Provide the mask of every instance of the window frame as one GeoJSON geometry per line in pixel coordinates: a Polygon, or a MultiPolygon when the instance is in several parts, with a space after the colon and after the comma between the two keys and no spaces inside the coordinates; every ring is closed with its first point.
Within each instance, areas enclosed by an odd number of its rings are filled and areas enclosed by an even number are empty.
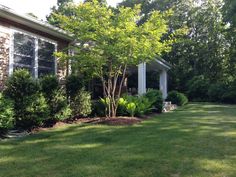
{"type": "MultiPolygon", "coordinates": [[[[17,33],[23,34],[31,37],[34,38],[35,45],[34,58],[34,66],[32,67],[33,73],[33,77],[38,78],[38,71],[39,67],[38,62],[38,47],[39,49],[38,43],[39,39],[46,42],[53,44],[55,47],[55,51],[53,52],[57,52],[57,48],[58,46],[57,41],[53,40],[37,34],[23,30],[18,28],[10,27],[10,40],[9,57],[9,75],[11,75],[13,73],[14,69],[14,34],[17,33]]],[[[54,57],[54,73],[56,76],[57,72],[57,59],[58,58],[54,57]]]]}

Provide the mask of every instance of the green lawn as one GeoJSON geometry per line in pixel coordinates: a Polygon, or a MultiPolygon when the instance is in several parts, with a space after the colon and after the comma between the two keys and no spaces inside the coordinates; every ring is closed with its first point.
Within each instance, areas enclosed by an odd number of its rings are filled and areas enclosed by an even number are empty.
{"type": "Polygon", "coordinates": [[[16,140],[5,140],[0,143],[0,177],[86,177],[139,177],[141,176],[148,177],[236,177],[236,106],[228,105],[206,104],[195,104],[190,104],[176,111],[158,116],[133,126],[117,127],[98,125],[72,125],[54,129],[16,140]]]}

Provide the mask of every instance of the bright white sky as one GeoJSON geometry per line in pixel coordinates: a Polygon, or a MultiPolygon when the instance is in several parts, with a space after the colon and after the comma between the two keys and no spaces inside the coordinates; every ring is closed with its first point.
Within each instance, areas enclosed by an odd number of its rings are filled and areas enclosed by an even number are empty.
{"type": "MultiPolygon", "coordinates": [[[[50,8],[55,5],[56,5],[57,0],[0,0],[0,4],[11,8],[20,13],[30,13],[30,12],[34,14],[41,19],[45,20],[46,14],[47,16],[50,12],[50,8]]],[[[115,5],[123,0],[107,0],[108,4],[112,6],[117,6],[115,5]]],[[[83,0],[74,0],[74,2],[80,2],[83,0]]]]}

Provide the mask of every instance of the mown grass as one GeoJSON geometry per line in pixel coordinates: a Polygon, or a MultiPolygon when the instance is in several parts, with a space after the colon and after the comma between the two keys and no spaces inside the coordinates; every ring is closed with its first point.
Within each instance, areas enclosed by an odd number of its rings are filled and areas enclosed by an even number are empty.
{"type": "Polygon", "coordinates": [[[79,125],[70,125],[35,134],[30,136],[15,140],[5,140],[0,142],[0,176],[3,177],[103,177],[139,177],[143,176],[148,177],[224,177],[236,177],[236,106],[205,103],[194,103],[170,113],[163,114],[133,126],[123,126],[87,125],[83,124],[79,125]]]}

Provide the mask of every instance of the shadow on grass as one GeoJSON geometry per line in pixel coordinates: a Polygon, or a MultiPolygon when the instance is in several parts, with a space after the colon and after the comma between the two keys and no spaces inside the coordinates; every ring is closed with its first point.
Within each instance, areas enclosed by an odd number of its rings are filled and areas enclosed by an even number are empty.
{"type": "Polygon", "coordinates": [[[0,175],[17,177],[38,176],[106,176],[112,177],[121,176],[179,176],[183,177],[192,176],[227,176],[232,177],[236,176],[236,106],[205,103],[192,103],[173,112],[160,115],[136,125],[123,127],[119,126],[89,125],[84,124],[67,126],[36,134],[31,136],[16,140],[8,140],[0,143],[0,175]]]}

